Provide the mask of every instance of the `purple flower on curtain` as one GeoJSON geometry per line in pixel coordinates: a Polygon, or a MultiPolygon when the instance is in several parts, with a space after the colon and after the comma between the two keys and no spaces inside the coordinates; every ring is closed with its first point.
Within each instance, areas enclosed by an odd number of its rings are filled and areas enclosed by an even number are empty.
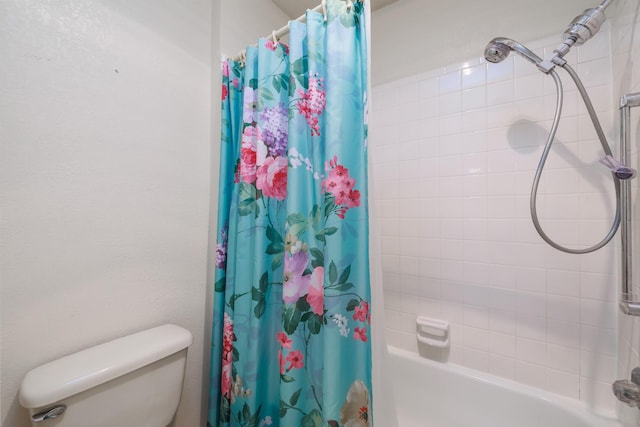
{"type": "Polygon", "coordinates": [[[293,254],[285,253],[284,267],[283,290],[283,301],[288,304],[297,302],[299,298],[307,294],[308,290],[310,277],[309,275],[305,276],[303,274],[306,268],[309,258],[308,253],[304,251],[300,251],[293,254]]]}
{"type": "Polygon", "coordinates": [[[228,228],[225,226],[220,233],[220,237],[216,245],[216,267],[222,269],[226,268],[227,255],[228,235],[228,228]]]}
{"type": "Polygon", "coordinates": [[[271,108],[265,108],[260,115],[260,126],[262,130],[263,139],[268,148],[269,155],[276,157],[285,155],[287,148],[288,126],[288,112],[284,103],[280,103],[279,105],[271,108]]]}
{"type": "Polygon", "coordinates": [[[257,120],[258,100],[258,91],[248,86],[247,85],[244,89],[243,104],[243,122],[251,124],[257,120]]]}

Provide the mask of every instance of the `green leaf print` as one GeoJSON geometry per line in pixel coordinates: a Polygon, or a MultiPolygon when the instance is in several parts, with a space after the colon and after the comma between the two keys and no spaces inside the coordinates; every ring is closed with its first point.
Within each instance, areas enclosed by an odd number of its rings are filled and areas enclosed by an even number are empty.
{"type": "Polygon", "coordinates": [[[266,232],[266,236],[271,242],[266,249],[266,254],[273,255],[281,253],[284,251],[284,242],[282,237],[274,227],[268,226],[266,232]]]}
{"type": "Polygon", "coordinates": [[[264,315],[266,308],[266,302],[265,298],[263,298],[259,300],[257,305],[255,306],[254,311],[255,316],[259,319],[260,318],[264,315]]]}
{"type": "Polygon", "coordinates": [[[335,283],[338,277],[338,274],[336,264],[335,265],[334,261],[331,261],[329,269],[329,281],[331,284],[335,283]]]}
{"type": "Polygon", "coordinates": [[[238,212],[240,216],[244,216],[248,215],[252,213],[256,210],[256,194],[255,187],[247,183],[241,182],[240,185],[239,197],[240,201],[238,205],[238,212]]]}
{"type": "Polygon", "coordinates": [[[350,273],[351,269],[351,265],[350,265],[346,267],[340,276],[337,282],[341,284],[344,283],[348,280],[350,273]]]}
{"type": "Polygon", "coordinates": [[[271,265],[271,270],[274,271],[278,269],[283,263],[284,258],[284,254],[285,253],[281,252],[280,253],[274,254],[272,258],[271,265]]]}
{"type": "Polygon", "coordinates": [[[215,284],[215,292],[225,292],[226,288],[226,277],[221,277],[215,284]]]}
{"type": "Polygon", "coordinates": [[[266,271],[261,277],[260,279],[259,286],[260,291],[263,292],[263,293],[267,291],[268,285],[268,276],[266,271]]]}
{"type": "Polygon", "coordinates": [[[322,418],[321,412],[314,408],[310,413],[306,415],[302,418],[301,425],[303,427],[323,427],[322,418]]]}
{"type": "Polygon", "coordinates": [[[302,391],[302,388],[300,388],[294,393],[293,394],[289,400],[289,402],[291,406],[295,406],[297,403],[302,391]]]}
{"type": "Polygon", "coordinates": [[[297,310],[295,305],[290,305],[283,311],[283,326],[285,331],[288,335],[292,335],[296,330],[300,321],[301,315],[301,311],[297,310]]]}
{"type": "Polygon", "coordinates": [[[318,267],[323,267],[324,265],[324,255],[322,251],[317,248],[310,248],[310,253],[313,258],[311,264],[314,269],[318,267]]]}

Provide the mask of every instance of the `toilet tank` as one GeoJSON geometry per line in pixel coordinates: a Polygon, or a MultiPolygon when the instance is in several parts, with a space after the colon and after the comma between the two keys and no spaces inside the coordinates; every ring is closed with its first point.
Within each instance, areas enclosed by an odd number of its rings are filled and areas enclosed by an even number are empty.
{"type": "Polygon", "coordinates": [[[180,401],[185,369],[187,349],[193,340],[190,331],[175,325],[167,324],[92,347],[38,367],[26,374],[22,382],[19,394],[20,404],[29,410],[33,426],[47,427],[165,427],[172,421],[180,401]],[[48,412],[56,417],[39,421],[48,412]]]}

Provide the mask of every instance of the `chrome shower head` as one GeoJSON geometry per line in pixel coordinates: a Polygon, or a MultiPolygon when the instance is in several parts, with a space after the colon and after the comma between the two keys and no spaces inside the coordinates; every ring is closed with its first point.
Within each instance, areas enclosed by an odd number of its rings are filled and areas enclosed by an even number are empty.
{"type": "Polygon", "coordinates": [[[507,45],[501,42],[497,41],[499,39],[492,39],[487,45],[485,49],[484,55],[486,60],[493,63],[498,63],[503,61],[509,54],[511,50],[507,45]]]}
{"type": "Polygon", "coordinates": [[[541,63],[543,60],[532,51],[521,44],[511,39],[502,37],[496,37],[488,43],[485,49],[485,59],[490,62],[494,63],[498,63],[504,60],[508,56],[510,51],[514,51],[522,56],[529,61],[536,65],[541,63]]]}

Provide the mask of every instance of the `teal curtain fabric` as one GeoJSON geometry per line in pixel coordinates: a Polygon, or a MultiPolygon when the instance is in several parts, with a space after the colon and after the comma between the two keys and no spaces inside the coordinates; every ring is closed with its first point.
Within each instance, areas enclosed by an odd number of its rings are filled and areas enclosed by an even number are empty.
{"type": "Polygon", "coordinates": [[[367,49],[363,6],[358,1],[351,6],[341,0],[328,0],[326,21],[323,13],[307,12],[306,23],[290,22],[290,46],[265,39],[247,50],[245,63],[226,61],[223,69],[220,186],[211,367],[211,385],[208,426],[343,426],[350,427],[371,426],[370,280],[369,275],[367,166],[367,49]]]}

